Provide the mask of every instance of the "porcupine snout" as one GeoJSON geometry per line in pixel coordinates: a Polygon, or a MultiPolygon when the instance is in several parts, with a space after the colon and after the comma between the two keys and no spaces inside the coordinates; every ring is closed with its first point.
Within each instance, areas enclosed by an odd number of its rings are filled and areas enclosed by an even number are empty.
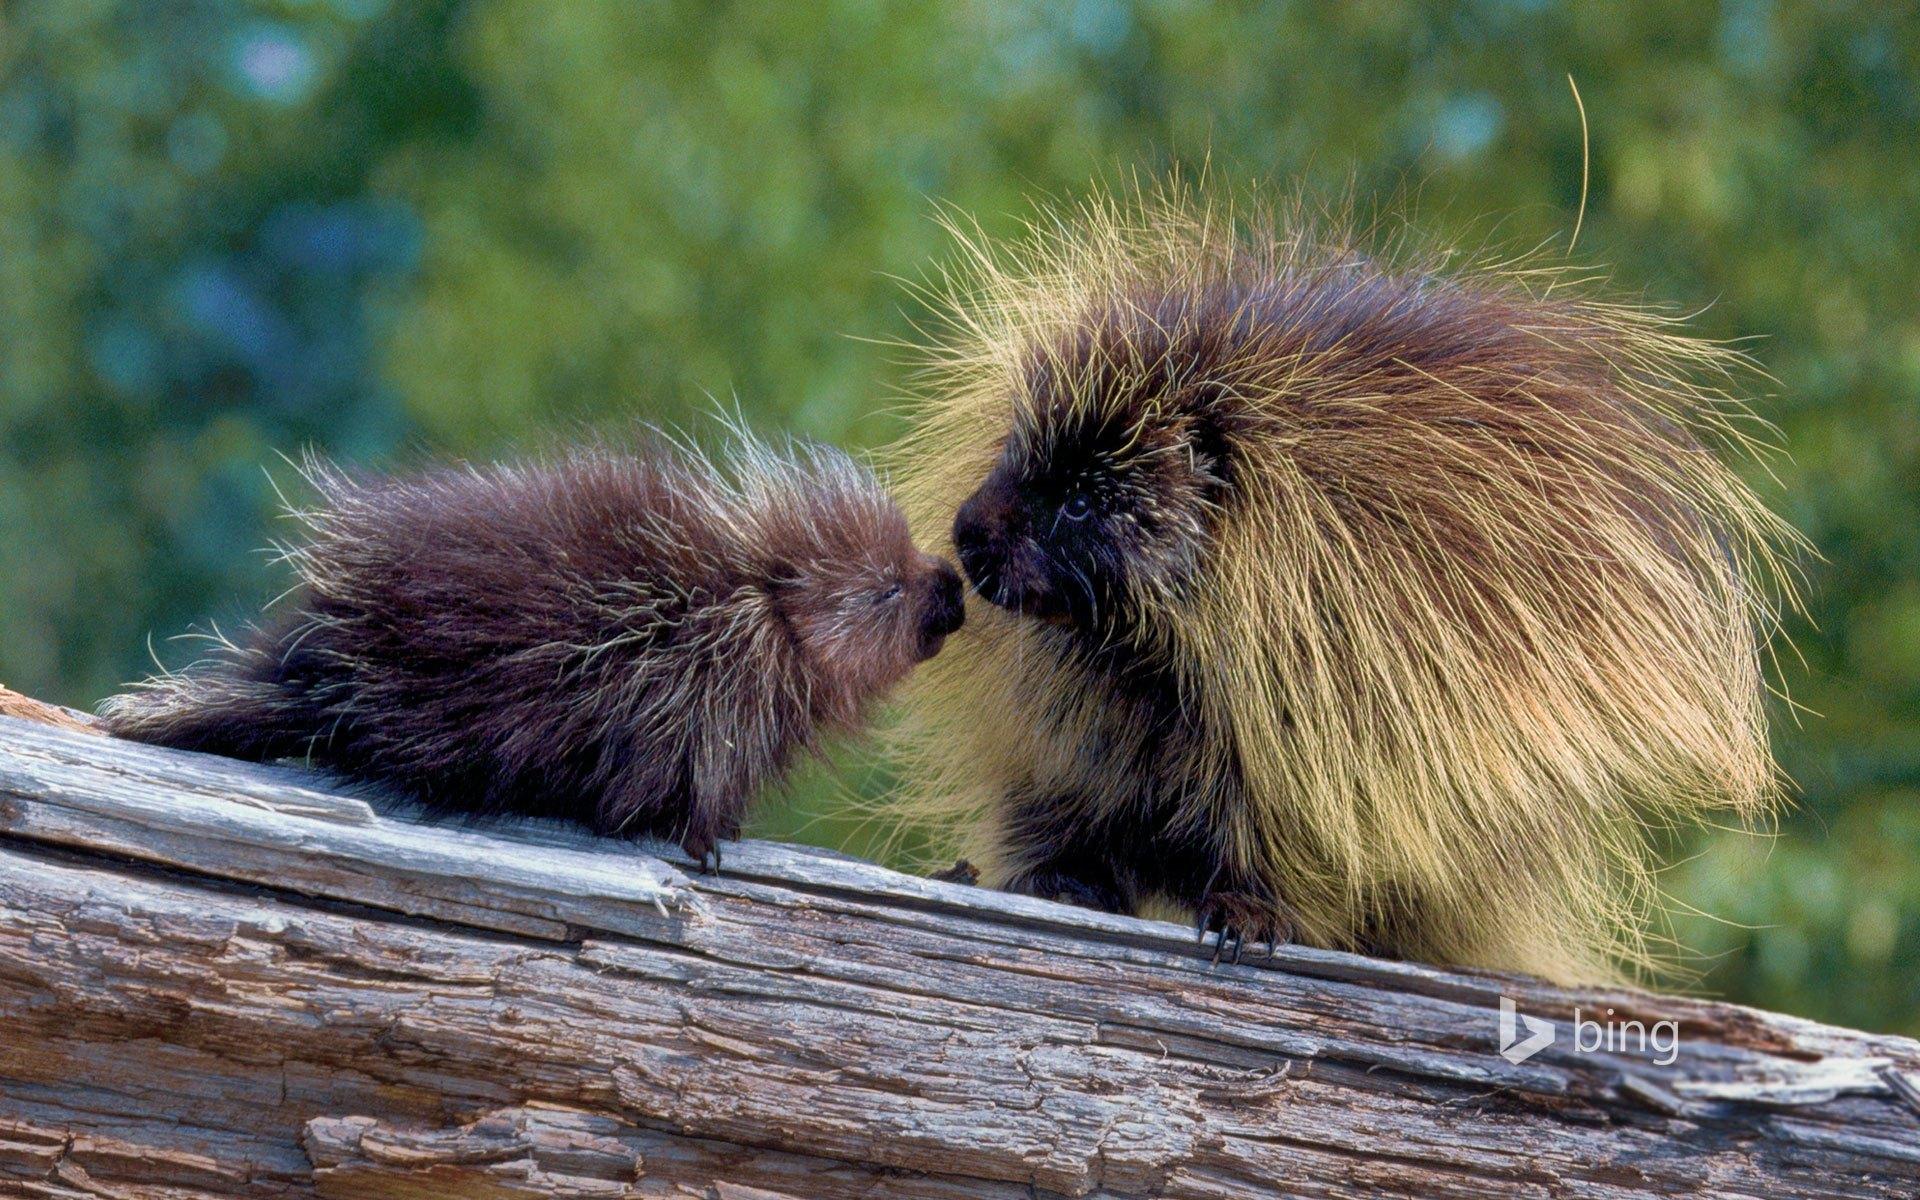
{"type": "Polygon", "coordinates": [[[956,514],[952,536],[956,549],[969,577],[986,593],[993,591],[995,573],[989,563],[989,536],[982,510],[981,498],[977,494],[965,500],[956,514]]]}
{"type": "Polygon", "coordinates": [[[1011,516],[1011,503],[1004,494],[1005,490],[984,485],[961,505],[956,515],[952,533],[955,547],[967,576],[984,597],[995,604],[1014,606],[1009,584],[1005,528],[1011,516]]]}
{"type": "Polygon", "coordinates": [[[947,636],[961,627],[965,619],[963,583],[958,572],[945,560],[929,555],[922,555],[922,563],[929,579],[927,595],[921,611],[920,660],[930,658],[941,649],[947,636]]]}
{"type": "Polygon", "coordinates": [[[996,469],[958,509],[952,531],[953,543],[965,574],[982,597],[997,606],[1045,618],[1056,618],[1063,612],[1060,592],[1026,533],[1027,527],[1018,489],[1003,469],[996,469]]]}

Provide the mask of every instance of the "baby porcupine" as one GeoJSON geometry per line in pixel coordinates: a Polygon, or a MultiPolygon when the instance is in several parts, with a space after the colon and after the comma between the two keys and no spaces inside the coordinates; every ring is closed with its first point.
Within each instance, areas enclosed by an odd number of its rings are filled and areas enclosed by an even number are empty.
{"type": "Polygon", "coordinates": [[[438,813],[520,813],[577,819],[599,832],[672,836],[698,861],[719,866],[718,839],[736,837],[749,799],[827,731],[858,726],[871,702],[935,652],[963,617],[959,576],[947,563],[916,550],[903,515],[871,473],[837,450],[805,446],[779,450],[744,437],[724,463],[662,442],[637,455],[582,448],[545,463],[436,469],[412,477],[359,479],[320,464],[305,471],[320,499],[298,515],[307,536],[285,554],[301,581],[277,617],[182,673],[163,675],[105,705],[108,731],[143,741],[252,759],[305,756],[351,776],[387,784],[438,813]]]}
{"type": "Polygon", "coordinates": [[[1048,217],[1012,252],[972,242],[920,400],[917,429],[895,451],[896,482],[922,539],[950,535],[978,596],[969,633],[907,688],[908,808],[972,836],[962,850],[1000,887],[1126,912],[1156,898],[1187,909],[1220,949],[1276,939],[1587,983],[1646,966],[1654,887],[1650,833],[1719,810],[1745,820],[1767,814],[1781,790],[1766,738],[1760,653],[1775,620],[1790,532],[1714,452],[1746,449],[1744,409],[1727,392],[1743,361],[1727,347],[1687,337],[1670,318],[1592,298],[1564,273],[1370,253],[1323,220],[1250,219],[1175,191],[1048,217]]]}

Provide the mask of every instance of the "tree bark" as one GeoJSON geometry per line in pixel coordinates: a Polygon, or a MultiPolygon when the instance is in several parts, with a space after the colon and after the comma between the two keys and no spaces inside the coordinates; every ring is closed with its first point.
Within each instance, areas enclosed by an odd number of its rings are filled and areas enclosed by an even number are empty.
{"type": "Polygon", "coordinates": [[[701,877],[669,846],[597,840],[536,823],[452,829],[387,817],[313,773],[225,762],[0,718],[0,1194],[42,1197],[324,1196],[840,1198],[1229,1197],[1887,1197],[1920,1196],[1920,1045],[1717,1003],[1632,992],[1565,992],[1529,981],[1289,947],[1264,962],[1212,965],[1183,928],[917,878],[818,851],[755,842],[727,848],[723,877],[701,877]],[[1677,1024],[1678,1059],[1663,1067],[1656,1047],[1585,1051],[1570,1036],[1576,1007],[1584,1020],[1677,1024]],[[1557,1026],[1555,1043],[1517,1064],[1498,1053],[1499,999],[1557,1026]]]}

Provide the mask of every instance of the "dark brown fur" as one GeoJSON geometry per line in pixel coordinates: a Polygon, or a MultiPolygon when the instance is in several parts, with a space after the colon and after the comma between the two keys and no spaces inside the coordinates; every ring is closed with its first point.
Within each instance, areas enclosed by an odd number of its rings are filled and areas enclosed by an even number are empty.
{"type": "Polygon", "coordinates": [[[575,819],[602,833],[670,835],[702,862],[739,829],[749,799],[827,731],[860,725],[868,704],[934,652],[960,619],[958,578],[949,565],[915,550],[902,515],[869,473],[838,452],[807,447],[781,452],[748,441],[723,468],[697,455],[660,448],[640,456],[581,450],[550,464],[438,469],[412,478],[355,480],[325,466],[308,470],[321,501],[302,517],[310,536],[286,554],[303,581],[276,618],[181,674],[163,676],[106,704],[108,730],[138,740],[253,759],[300,757],[395,789],[440,814],[522,813],[575,819]]]}

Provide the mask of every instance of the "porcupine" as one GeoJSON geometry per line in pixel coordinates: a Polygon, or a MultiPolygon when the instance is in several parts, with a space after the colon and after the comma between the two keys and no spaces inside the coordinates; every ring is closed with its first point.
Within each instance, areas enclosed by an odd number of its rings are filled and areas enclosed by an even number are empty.
{"type": "Polygon", "coordinates": [[[1771,813],[1785,789],[1768,750],[1761,655],[1791,589],[1794,535],[1724,461],[1758,446],[1734,389],[1749,367],[1734,348],[1688,336],[1675,318],[1602,298],[1567,271],[1466,262],[1370,243],[1304,207],[1254,216],[1173,188],[1045,216],[1009,251],[962,230],[967,247],[909,434],[892,455],[902,499],[926,544],[948,533],[977,597],[968,634],[906,689],[907,811],[963,838],[991,885],[1125,913],[1157,899],[1188,911],[1219,952],[1277,940],[1591,983],[1644,972],[1656,903],[1654,832],[1721,812],[1746,821],[1771,813]]]}
{"type": "Polygon", "coordinates": [[[916,550],[901,512],[872,473],[838,450],[804,444],[777,448],[743,435],[723,461],[657,437],[638,453],[580,447],[551,460],[488,466],[445,466],[402,478],[356,477],[316,460],[305,469],[319,500],[297,514],[306,536],[284,552],[300,582],[275,615],[185,671],[158,676],[103,706],[107,731],[142,741],[257,760],[299,757],[390,788],[437,814],[517,813],[574,819],[601,833],[670,835],[702,864],[720,865],[719,839],[736,837],[751,797],[829,732],[861,726],[873,701],[937,651],[963,617],[959,576],[948,563],[916,550]]]}

